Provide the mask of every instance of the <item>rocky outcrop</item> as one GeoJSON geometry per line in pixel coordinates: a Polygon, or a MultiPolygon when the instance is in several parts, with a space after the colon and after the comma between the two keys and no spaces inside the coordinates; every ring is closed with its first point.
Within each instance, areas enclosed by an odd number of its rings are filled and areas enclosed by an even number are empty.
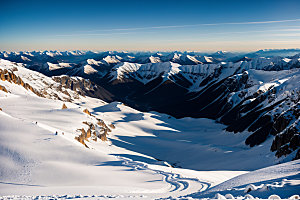
{"type": "Polygon", "coordinates": [[[102,141],[108,141],[107,134],[108,136],[108,132],[112,132],[111,131],[103,120],[96,118],[95,118],[97,122],[98,123],[88,122],[87,121],[81,122],[87,126],[87,128],[83,128],[76,130],[80,132],[80,135],[75,137],[76,140],[84,145],[88,148],[88,145],[85,143],[90,139],[96,142],[97,142],[99,138],[102,141]]]}
{"type": "MultiPolygon", "coordinates": [[[[281,133],[277,135],[273,141],[271,148],[271,151],[276,151],[276,156],[278,157],[285,156],[296,150],[300,148],[300,123],[299,118],[297,121],[287,128],[281,133]]],[[[296,156],[295,158],[297,158],[297,153],[296,156]]]]}
{"type": "Polygon", "coordinates": [[[105,122],[103,120],[99,119],[97,119],[97,125],[98,125],[108,132],[111,132],[111,129],[109,129],[105,122]]]}
{"type": "MultiPolygon", "coordinates": [[[[273,120],[273,123],[270,123],[271,127],[272,133],[275,137],[272,143],[271,150],[271,151],[276,152],[276,157],[286,156],[300,148],[300,103],[298,103],[294,106],[293,106],[289,109],[278,116],[273,120]]],[[[297,159],[297,153],[296,155],[295,159],[296,157],[297,159]]]]}
{"type": "Polygon", "coordinates": [[[89,148],[86,144],[85,142],[85,138],[84,134],[82,134],[80,135],[75,137],[75,139],[86,147],[89,148]]]}
{"type": "MultiPolygon", "coordinates": [[[[80,99],[80,95],[85,97],[85,94],[76,89],[72,90],[65,85],[63,85],[55,81],[51,78],[45,76],[39,73],[33,72],[25,68],[19,64],[18,64],[3,60],[0,61],[4,66],[0,66],[0,80],[5,81],[19,85],[26,89],[31,91],[38,96],[41,97],[60,100],[66,102],[72,102],[76,99],[80,99]]],[[[84,82],[89,82],[81,78],[72,78],[72,80],[80,80],[84,82]]],[[[92,93],[93,90],[90,88],[85,88],[92,93]]],[[[82,86],[83,87],[86,85],[82,86]]]]}
{"type": "Polygon", "coordinates": [[[45,96],[42,94],[37,90],[33,88],[30,84],[26,83],[18,76],[13,72],[17,70],[11,70],[3,69],[5,70],[0,69],[0,79],[3,81],[7,81],[15,84],[20,85],[26,89],[31,91],[38,96],[43,97],[45,96]]]}
{"type": "Polygon", "coordinates": [[[88,79],[86,79],[78,77],[72,77],[65,75],[61,76],[56,76],[52,77],[53,80],[59,83],[60,83],[61,87],[67,88],[77,92],[79,94],[83,96],[88,96],[101,99],[108,102],[110,102],[114,99],[112,99],[113,95],[106,90],[100,86],[92,82],[88,79]]]}

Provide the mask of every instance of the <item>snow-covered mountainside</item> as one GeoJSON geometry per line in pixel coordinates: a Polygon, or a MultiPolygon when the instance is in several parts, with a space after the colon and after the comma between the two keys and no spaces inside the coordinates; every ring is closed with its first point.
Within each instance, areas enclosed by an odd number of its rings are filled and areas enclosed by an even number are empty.
{"type": "MultiPolygon", "coordinates": [[[[35,52],[1,52],[2,57],[13,61],[18,60],[19,56],[27,56],[30,61],[22,59],[22,62],[26,68],[38,71],[46,75],[59,77],[64,75],[81,77],[92,81],[92,91],[85,89],[87,84],[82,84],[81,90],[88,96],[99,98],[107,102],[120,101],[132,107],[142,111],[156,111],[169,114],[178,118],[185,117],[210,118],[227,125],[226,130],[237,133],[248,132],[252,133],[244,142],[251,147],[262,143],[270,136],[276,136],[274,142],[269,148],[277,153],[278,158],[299,150],[299,139],[297,135],[299,131],[299,82],[300,54],[286,57],[279,57],[281,51],[283,54],[300,51],[296,49],[289,50],[263,50],[252,53],[242,54],[221,51],[208,55],[196,53],[181,52],[163,53],[137,53],[115,52],[59,52],[55,51],[35,52]],[[261,57],[261,55],[267,55],[273,52],[276,56],[261,57]]],[[[299,159],[300,151],[294,156],[299,159]]]]}
{"type": "Polygon", "coordinates": [[[252,197],[266,198],[274,194],[286,198],[296,195],[300,188],[299,177],[299,162],[294,160],[300,158],[300,127],[299,122],[300,108],[299,104],[300,94],[300,54],[287,57],[249,57],[240,60],[237,55],[227,52],[219,52],[209,55],[200,55],[192,53],[168,53],[135,54],[112,52],[47,52],[18,52],[14,53],[2,52],[0,62],[0,158],[0,198],[5,199],[13,198],[18,199],[52,198],[65,199],[79,198],[88,199],[123,198],[127,199],[186,198],[229,198],[233,197],[248,198],[252,197]]]}
{"type": "Polygon", "coordinates": [[[293,152],[295,160],[300,158],[299,146],[300,142],[298,135],[299,131],[300,57],[298,55],[288,58],[275,57],[269,58],[258,57],[247,61],[243,61],[214,64],[182,65],[170,62],[140,64],[124,62],[117,65],[102,79],[91,79],[101,85],[117,97],[116,99],[143,111],[153,110],[169,114],[176,117],[193,117],[210,118],[227,125],[226,130],[237,133],[251,132],[245,143],[251,147],[263,143],[270,136],[276,136],[273,144],[269,147],[278,157],[285,156],[293,152]]]}

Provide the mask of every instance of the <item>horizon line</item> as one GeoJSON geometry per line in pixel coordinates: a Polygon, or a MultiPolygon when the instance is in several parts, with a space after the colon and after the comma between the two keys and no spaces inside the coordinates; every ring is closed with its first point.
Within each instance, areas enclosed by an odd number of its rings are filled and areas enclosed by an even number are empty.
{"type": "Polygon", "coordinates": [[[249,50],[243,50],[239,51],[233,50],[234,51],[226,50],[209,50],[205,51],[191,50],[85,50],[81,49],[71,50],[49,50],[51,49],[45,50],[24,50],[14,51],[0,50],[1,53],[6,52],[10,53],[15,52],[46,52],[44,51],[53,52],[55,51],[60,52],[69,52],[76,51],[87,52],[89,51],[98,53],[113,52],[178,52],[182,53],[187,52],[197,52],[201,53],[218,52],[241,52],[239,53],[245,52],[249,52],[268,51],[287,50],[291,50],[300,51],[300,48],[265,48],[267,49],[249,50]]]}

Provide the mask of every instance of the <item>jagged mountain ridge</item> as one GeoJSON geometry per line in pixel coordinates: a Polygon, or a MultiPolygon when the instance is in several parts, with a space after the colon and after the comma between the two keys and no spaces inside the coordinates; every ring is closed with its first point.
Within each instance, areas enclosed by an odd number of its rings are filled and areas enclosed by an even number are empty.
{"type": "MultiPolygon", "coordinates": [[[[247,57],[243,55],[238,57],[233,55],[225,56],[230,53],[218,52],[209,59],[212,63],[180,64],[182,60],[177,52],[166,55],[157,53],[149,58],[143,54],[139,55],[140,63],[136,63],[136,58],[130,57],[131,62],[127,62],[123,57],[128,57],[127,53],[108,52],[102,60],[91,58],[77,63],[71,67],[67,67],[54,70],[46,70],[42,68],[46,65],[39,66],[27,64],[26,67],[39,71],[50,76],[64,74],[72,76],[76,75],[89,79],[104,90],[107,95],[97,94],[93,96],[107,101],[118,100],[142,111],[148,111],[153,110],[169,114],[179,118],[183,117],[210,118],[227,125],[226,131],[237,132],[251,132],[250,136],[246,139],[245,143],[250,146],[259,145],[271,136],[275,136],[271,149],[279,157],[293,153],[295,158],[299,158],[299,148],[300,144],[299,133],[299,81],[300,54],[287,57],[274,56],[270,57],[247,57]]],[[[189,57],[185,54],[181,54],[183,59],[189,57]]]]}
{"type": "Polygon", "coordinates": [[[235,53],[223,51],[219,51],[215,53],[187,52],[124,52],[108,51],[106,52],[90,51],[30,51],[12,52],[4,51],[0,52],[0,58],[6,59],[12,61],[26,63],[32,65],[40,65],[48,62],[54,64],[64,63],[68,64],[85,64],[88,59],[95,59],[94,63],[97,63],[103,66],[112,66],[121,62],[128,62],[144,64],[144,63],[173,62],[183,65],[191,65],[205,63],[215,63],[231,61],[236,61],[244,57],[253,58],[267,56],[290,56],[300,52],[300,49],[290,49],[286,50],[262,50],[251,53],[235,53]]]}

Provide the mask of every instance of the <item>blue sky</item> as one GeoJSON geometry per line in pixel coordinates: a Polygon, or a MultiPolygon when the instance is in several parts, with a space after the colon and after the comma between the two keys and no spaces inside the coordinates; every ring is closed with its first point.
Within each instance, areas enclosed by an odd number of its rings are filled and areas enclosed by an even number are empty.
{"type": "Polygon", "coordinates": [[[85,50],[168,50],[213,51],[217,50],[246,51],[269,48],[300,48],[300,0],[295,0],[232,0],[222,1],[218,0],[202,1],[196,1],[186,0],[182,1],[156,0],[123,1],[115,0],[105,1],[77,0],[69,1],[58,0],[44,1],[1,1],[0,23],[0,50],[16,51],[21,50],[72,50],[76,49],[85,50]]]}

